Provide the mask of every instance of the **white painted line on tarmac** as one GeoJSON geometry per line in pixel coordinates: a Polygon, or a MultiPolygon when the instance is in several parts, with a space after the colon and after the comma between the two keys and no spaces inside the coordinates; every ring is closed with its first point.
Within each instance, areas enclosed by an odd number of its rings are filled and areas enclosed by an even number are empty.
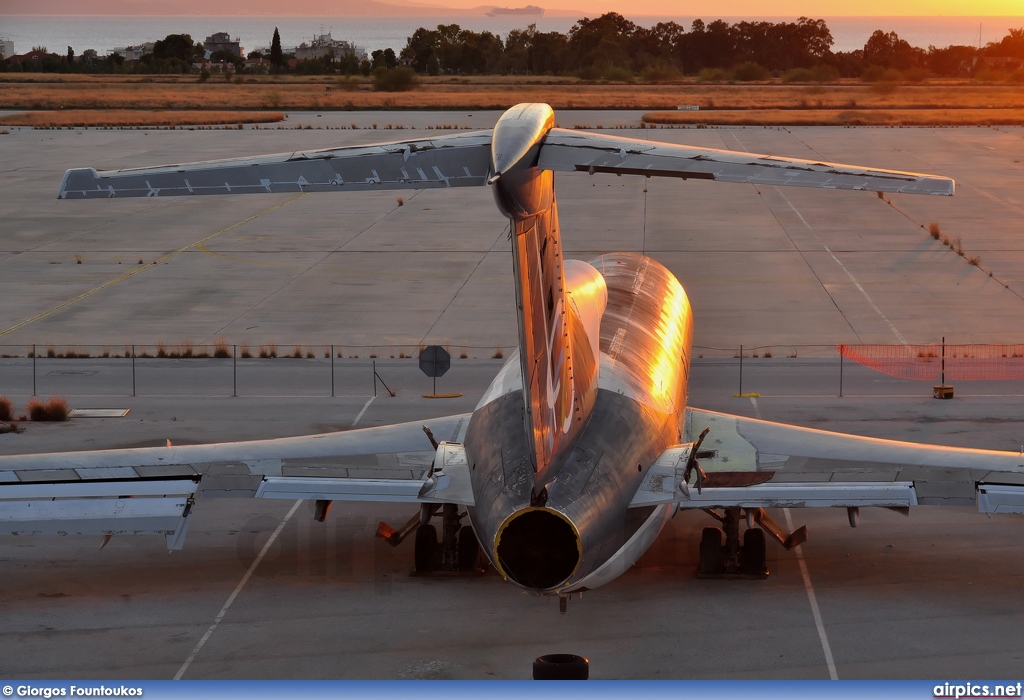
{"type": "MultiPolygon", "coordinates": [[[[871,307],[881,318],[898,339],[901,344],[906,345],[909,343],[882,312],[855,277],[843,264],[831,250],[821,240],[815,233],[815,237],[818,241],[861,293],[871,307]]],[[[776,187],[777,192],[806,227],[810,230],[814,230],[785,195],[776,187]]]]}
{"type": "Polygon", "coordinates": [[[374,400],[377,396],[371,396],[365,404],[352,423],[352,427],[355,427],[366,411],[370,405],[374,400]]]}
{"type": "MultiPolygon", "coordinates": [[[[829,674],[830,680],[838,680],[838,675],[814,590],[809,575],[808,569],[802,551],[802,545],[798,545],[795,549],[797,559],[807,594],[818,635],[820,640],[829,674]]],[[[793,532],[793,523],[789,508],[784,508],[787,528],[793,532]]]]}
{"type": "Polygon", "coordinates": [[[233,603],[286,525],[302,503],[301,499],[296,501],[292,507],[273,533],[231,594],[213,622],[172,680],[180,680],[189,667],[222,620],[233,603]]]}

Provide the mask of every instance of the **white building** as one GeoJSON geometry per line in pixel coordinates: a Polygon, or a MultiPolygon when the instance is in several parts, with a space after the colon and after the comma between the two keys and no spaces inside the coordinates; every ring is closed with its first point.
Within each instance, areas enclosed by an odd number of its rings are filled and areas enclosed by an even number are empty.
{"type": "Polygon", "coordinates": [[[307,60],[320,58],[332,52],[337,57],[352,54],[359,58],[365,57],[365,51],[346,40],[334,40],[330,33],[315,36],[308,44],[304,42],[294,49],[295,58],[299,60],[307,60]]]}
{"type": "Polygon", "coordinates": [[[128,61],[138,61],[143,55],[153,53],[156,42],[145,42],[139,45],[115,48],[110,51],[111,55],[119,55],[128,61]]]}
{"type": "Polygon", "coordinates": [[[0,58],[8,58],[16,54],[13,40],[11,40],[5,37],[0,37],[0,58]]]}

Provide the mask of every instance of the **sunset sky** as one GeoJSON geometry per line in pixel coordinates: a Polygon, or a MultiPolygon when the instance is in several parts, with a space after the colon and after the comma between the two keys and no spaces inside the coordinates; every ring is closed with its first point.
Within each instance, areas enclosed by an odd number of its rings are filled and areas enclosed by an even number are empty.
{"type": "MultiPolygon", "coordinates": [[[[584,7],[629,14],[675,15],[680,14],[700,16],[808,16],[817,17],[862,15],[866,16],[911,15],[936,16],[950,15],[963,16],[1024,16],[1024,0],[977,0],[969,3],[964,0],[844,0],[818,0],[812,3],[805,0],[696,0],[684,3],[677,0],[589,0],[584,7]]],[[[581,7],[578,0],[554,0],[550,2],[534,2],[543,6],[581,7]]],[[[496,0],[487,0],[496,4],[505,4],[496,0]]]]}
{"type": "Polygon", "coordinates": [[[802,16],[821,18],[852,16],[900,16],[1021,17],[1024,24],[1024,0],[378,0],[384,7],[367,0],[308,0],[299,4],[283,4],[276,0],[225,0],[215,3],[204,0],[176,0],[172,3],[161,0],[47,0],[25,3],[18,0],[0,0],[0,14],[135,15],[228,15],[247,14],[289,16],[334,16],[387,14],[387,6],[401,5],[407,8],[397,14],[417,13],[417,8],[440,7],[462,10],[486,6],[520,7],[529,4],[540,5],[555,15],[596,16],[604,12],[615,11],[627,17],[650,16],[718,18],[796,18],[802,16]]]}
{"type": "MultiPolygon", "coordinates": [[[[615,11],[624,15],[709,16],[736,17],[796,16],[827,17],[850,16],[1024,16],[1024,0],[767,0],[644,0],[510,0],[435,0],[436,4],[464,8],[487,4],[514,7],[531,3],[552,9],[571,9],[584,10],[590,14],[607,11],[615,11]]],[[[422,4],[434,4],[427,0],[417,0],[422,4]]]]}

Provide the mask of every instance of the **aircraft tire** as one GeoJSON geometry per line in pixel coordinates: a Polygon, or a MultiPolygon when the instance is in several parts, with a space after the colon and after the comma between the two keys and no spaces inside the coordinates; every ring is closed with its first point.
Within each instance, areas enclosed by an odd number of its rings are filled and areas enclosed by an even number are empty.
{"type": "Polygon", "coordinates": [[[467,526],[462,526],[459,531],[458,536],[458,562],[460,571],[472,571],[476,569],[479,555],[479,544],[471,527],[467,526]]]}
{"type": "Polygon", "coordinates": [[[721,542],[722,530],[716,527],[707,527],[702,530],[702,534],[699,552],[699,573],[709,575],[721,573],[723,566],[723,558],[721,542]]]}
{"type": "Polygon", "coordinates": [[[419,526],[416,532],[414,559],[416,573],[428,573],[434,571],[436,567],[436,554],[438,546],[436,528],[428,523],[419,526]]]}
{"type": "Polygon", "coordinates": [[[763,574],[766,568],[766,556],[765,533],[761,528],[749,528],[744,533],[741,554],[741,564],[744,574],[757,575],[763,574]]]}
{"type": "Polygon", "coordinates": [[[585,657],[573,654],[551,654],[537,657],[533,663],[533,680],[589,680],[589,660],[585,657]]]}

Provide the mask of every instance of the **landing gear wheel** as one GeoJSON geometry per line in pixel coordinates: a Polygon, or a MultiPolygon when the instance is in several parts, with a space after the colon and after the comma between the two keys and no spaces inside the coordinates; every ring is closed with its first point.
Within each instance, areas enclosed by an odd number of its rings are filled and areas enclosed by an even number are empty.
{"type": "Polygon", "coordinates": [[[430,573],[436,568],[438,544],[436,528],[428,523],[418,527],[416,533],[414,558],[416,573],[430,573]]]}
{"type": "Polygon", "coordinates": [[[459,570],[464,572],[473,571],[477,569],[479,550],[479,544],[471,527],[466,526],[462,526],[459,531],[458,536],[458,566],[459,570]]]}
{"type": "Polygon", "coordinates": [[[722,530],[714,527],[703,528],[699,552],[698,574],[713,575],[721,573],[723,569],[722,530]]]}
{"type": "Polygon", "coordinates": [[[589,680],[589,660],[584,657],[573,654],[551,654],[538,657],[533,663],[533,680],[589,680]]]}
{"type": "Polygon", "coordinates": [[[740,556],[742,573],[755,576],[762,576],[766,574],[766,558],[765,535],[764,530],[757,528],[751,528],[744,531],[743,542],[740,556]]]}

